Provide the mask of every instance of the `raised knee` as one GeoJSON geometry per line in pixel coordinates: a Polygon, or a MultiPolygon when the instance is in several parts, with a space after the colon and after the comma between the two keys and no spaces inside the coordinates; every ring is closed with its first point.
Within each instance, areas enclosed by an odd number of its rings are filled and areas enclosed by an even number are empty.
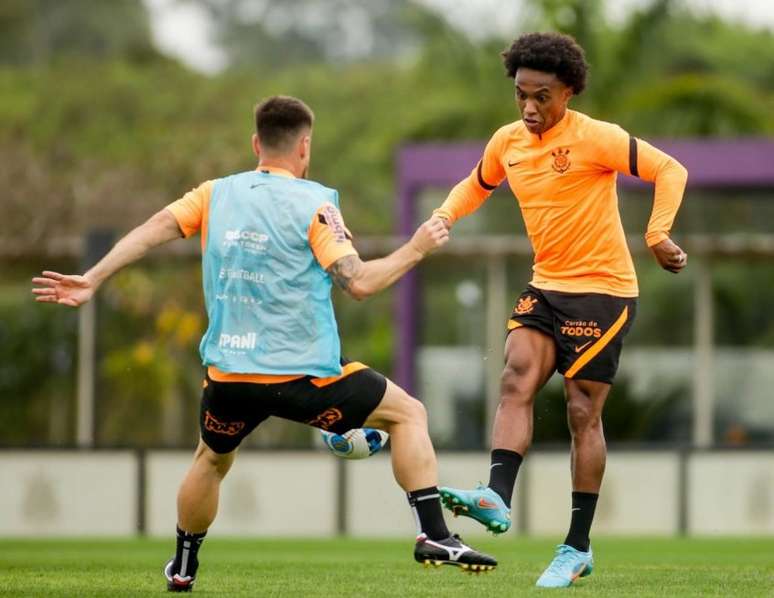
{"type": "Polygon", "coordinates": [[[585,397],[569,397],[567,403],[567,415],[570,429],[573,435],[580,435],[596,427],[601,424],[601,418],[593,412],[591,401],[585,397]]]}
{"type": "Polygon", "coordinates": [[[234,456],[234,452],[225,454],[217,453],[202,443],[197,452],[195,458],[198,465],[209,470],[214,474],[222,478],[227,474],[233,462],[234,456]]]}
{"type": "Polygon", "coordinates": [[[427,423],[427,412],[424,404],[420,401],[406,394],[404,399],[402,402],[402,406],[406,419],[409,421],[426,427],[427,423]]]}
{"type": "Polygon", "coordinates": [[[427,428],[427,413],[425,407],[422,402],[414,398],[402,389],[400,389],[391,409],[390,420],[389,425],[401,425],[405,424],[416,425],[427,428]]]}
{"type": "Polygon", "coordinates": [[[377,426],[391,434],[395,431],[397,426],[405,429],[408,427],[426,434],[428,425],[427,414],[425,407],[420,401],[412,397],[407,394],[403,394],[398,400],[394,402],[388,414],[386,414],[377,426]]]}

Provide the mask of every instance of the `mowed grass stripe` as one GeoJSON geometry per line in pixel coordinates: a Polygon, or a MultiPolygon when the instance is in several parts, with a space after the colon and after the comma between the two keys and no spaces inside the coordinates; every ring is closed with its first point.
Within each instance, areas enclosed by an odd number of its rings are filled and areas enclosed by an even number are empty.
{"type": "MultiPolygon", "coordinates": [[[[470,540],[473,545],[498,557],[500,565],[494,573],[467,575],[451,567],[427,570],[412,561],[413,540],[326,540],[264,539],[260,540],[226,539],[214,536],[206,540],[201,552],[202,566],[195,590],[196,595],[348,597],[449,597],[482,598],[544,594],[553,591],[534,588],[534,582],[553,555],[554,542],[543,539],[508,537],[470,540]]],[[[595,573],[574,585],[571,594],[603,597],[636,596],[666,598],[674,596],[706,596],[741,597],[774,596],[774,538],[653,539],[649,538],[602,538],[594,541],[595,573]]],[[[0,540],[0,596],[142,596],[166,594],[161,569],[173,548],[172,540],[83,540],[0,540]]]]}

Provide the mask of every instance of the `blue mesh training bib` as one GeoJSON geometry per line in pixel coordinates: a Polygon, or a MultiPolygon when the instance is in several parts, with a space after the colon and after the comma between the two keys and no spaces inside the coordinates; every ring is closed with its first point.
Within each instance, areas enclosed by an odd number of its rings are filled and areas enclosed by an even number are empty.
{"type": "Polygon", "coordinates": [[[310,181],[251,170],[215,181],[210,201],[207,239],[202,259],[204,293],[209,325],[200,345],[203,363],[231,373],[298,374],[326,377],[340,374],[340,341],[330,296],[332,281],[315,258],[308,241],[308,229],[315,213],[322,204],[330,202],[338,207],[338,195],[336,191],[310,181]]]}

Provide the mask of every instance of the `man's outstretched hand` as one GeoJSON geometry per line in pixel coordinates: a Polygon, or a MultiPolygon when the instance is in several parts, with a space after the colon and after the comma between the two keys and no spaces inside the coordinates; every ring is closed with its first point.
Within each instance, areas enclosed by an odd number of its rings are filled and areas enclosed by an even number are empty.
{"type": "Polygon", "coordinates": [[[672,240],[667,238],[654,245],[650,248],[660,266],[666,270],[675,273],[680,272],[687,264],[687,254],[676,244],[672,240]]]}
{"type": "Polygon", "coordinates": [[[32,291],[37,302],[57,303],[73,307],[77,307],[89,301],[96,289],[93,283],[86,276],[76,275],[66,275],[51,271],[43,271],[41,276],[32,279],[33,287],[32,291]]]}

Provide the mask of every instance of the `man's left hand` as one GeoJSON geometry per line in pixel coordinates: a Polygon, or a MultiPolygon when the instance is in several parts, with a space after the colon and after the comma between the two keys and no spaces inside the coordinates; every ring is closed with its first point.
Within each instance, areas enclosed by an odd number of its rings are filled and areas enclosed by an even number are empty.
{"type": "Polygon", "coordinates": [[[654,245],[650,248],[657,261],[664,269],[674,273],[680,272],[687,264],[687,254],[676,244],[672,240],[667,238],[654,245]]]}

